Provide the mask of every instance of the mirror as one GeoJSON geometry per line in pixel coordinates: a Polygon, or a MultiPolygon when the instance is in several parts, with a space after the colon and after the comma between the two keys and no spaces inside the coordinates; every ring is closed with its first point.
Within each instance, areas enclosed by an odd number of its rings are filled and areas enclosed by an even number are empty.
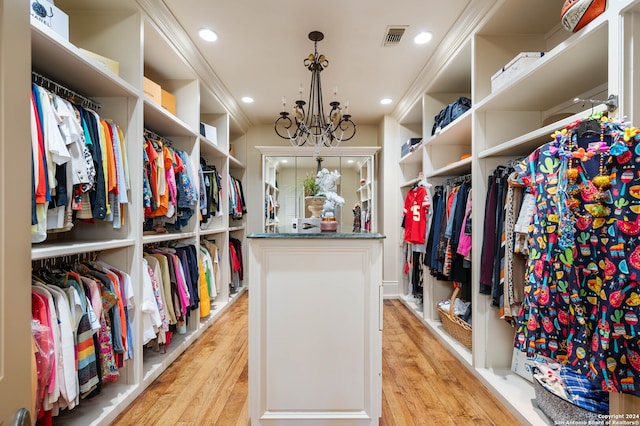
{"type": "Polygon", "coordinates": [[[264,232],[272,232],[287,233],[292,232],[292,221],[297,218],[307,218],[311,215],[304,198],[303,180],[308,176],[315,176],[319,168],[325,168],[330,172],[337,170],[341,177],[337,181],[336,193],[345,199],[343,206],[336,206],[337,233],[372,232],[374,215],[373,190],[373,155],[346,155],[336,156],[320,155],[317,160],[312,156],[285,156],[263,155],[263,175],[265,203],[264,232]]]}

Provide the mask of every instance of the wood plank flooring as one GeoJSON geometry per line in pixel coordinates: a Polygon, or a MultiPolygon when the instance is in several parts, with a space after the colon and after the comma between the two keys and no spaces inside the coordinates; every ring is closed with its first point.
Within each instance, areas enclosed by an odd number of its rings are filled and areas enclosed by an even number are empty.
{"type": "MultiPolygon", "coordinates": [[[[459,425],[500,425],[511,426],[520,424],[452,354],[397,300],[384,300],[383,360],[383,393],[381,426],[459,425]]],[[[169,425],[192,426],[207,425],[230,426],[245,426],[250,424],[248,413],[248,369],[247,360],[248,338],[248,297],[246,293],[226,312],[111,424],[115,426],[136,425],[169,425]]]]}

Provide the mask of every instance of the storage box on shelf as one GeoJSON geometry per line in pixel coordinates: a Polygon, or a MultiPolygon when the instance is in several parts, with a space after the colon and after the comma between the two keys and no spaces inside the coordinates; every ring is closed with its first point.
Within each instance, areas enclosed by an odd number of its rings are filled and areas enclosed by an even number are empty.
{"type": "Polygon", "coordinates": [[[143,91],[144,95],[157,104],[161,104],[161,86],[157,83],[145,76],[143,79],[143,91]]]}
{"type": "Polygon", "coordinates": [[[65,40],[69,40],[69,18],[67,14],[53,4],[48,2],[42,3],[37,0],[33,2],[29,1],[30,5],[30,17],[32,26],[41,24],[48,31],[50,31],[58,35],[65,40]]]}
{"type": "Polygon", "coordinates": [[[217,135],[217,131],[216,127],[205,123],[200,122],[200,134],[216,145],[218,144],[217,135]]]}
{"type": "Polygon", "coordinates": [[[164,89],[161,89],[161,106],[171,113],[171,114],[176,115],[176,96],[164,89]]]}
{"type": "Polygon", "coordinates": [[[492,92],[496,91],[527,70],[527,68],[534,63],[546,53],[544,52],[522,52],[498,70],[495,74],[491,76],[491,90],[492,92]]]}
{"type": "Polygon", "coordinates": [[[90,51],[85,49],[80,48],[80,52],[98,63],[103,69],[108,70],[116,75],[119,75],[119,70],[120,66],[119,62],[109,58],[90,51]]]}

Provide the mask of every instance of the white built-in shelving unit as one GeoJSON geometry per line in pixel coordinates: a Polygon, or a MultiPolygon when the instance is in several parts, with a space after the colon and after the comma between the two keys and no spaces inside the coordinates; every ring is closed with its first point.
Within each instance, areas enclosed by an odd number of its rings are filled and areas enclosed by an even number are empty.
{"type": "MultiPolygon", "coordinates": [[[[97,397],[82,401],[75,409],[62,412],[58,420],[65,424],[90,425],[108,424],[190,346],[246,288],[232,294],[226,281],[229,265],[229,238],[238,238],[244,243],[246,217],[232,221],[228,214],[228,184],[230,175],[240,180],[245,178],[244,153],[244,132],[220,103],[219,96],[202,83],[198,73],[184,57],[170,35],[138,3],[121,0],[110,2],[77,2],[69,0],[58,0],[55,5],[69,15],[69,41],[37,22],[31,23],[31,58],[34,71],[102,105],[99,112],[102,117],[111,119],[121,127],[125,136],[128,163],[131,182],[124,224],[121,229],[113,229],[110,223],[76,223],[71,232],[50,235],[45,242],[31,245],[31,260],[36,261],[91,253],[128,273],[132,278],[135,300],[142,301],[142,256],[147,245],[170,243],[198,245],[201,239],[215,240],[220,256],[221,277],[220,292],[212,303],[210,315],[201,318],[197,309],[190,313],[186,335],[175,333],[165,352],[159,353],[142,347],[142,325],[138,315],[133,321],[134,358],[126,362],[116,383],[105,384],[97,397]],[[209,164],[215,165],[222,178],[223,192],[221,213],[200,224],[197,210],[186,225],[178,232],[155,234],[143,232],[142,184],[143,168],[143,133],[147,129],[170,141],[175,148],[185,151],[196,169],[202,157],[209,164]],[[143,89],[143,76],[150,78],[176,97],[176,113],[172,113],[145,95],[143,89]],[[81,52],[81,48],[120,62],[118,76],[81,52]],[[211,141],[200,134],[200,122],[217,127],[217,140],[211,141]],[[230,154],[232,143],[236,152],[230,154]]],[[[23,271],[27,278],[30,271],[23,271]]]]}
{"type": "MultiPolygon", "coordinates": [[[[488,177],[497,166],[526,155],[550,139],[548,135],[570,123],[606,106],[574,102],[574,98],[606,100],[611,93],[620,97],[620,107],[616,114],[637,120],[640,94],[633,69],[638,57],[637,47],[640,36],[640,1],[609,1],[607,11],[576,34],[568,32],[560,25],[558,4],[505,1],[486,2],[487,10],[471,28],[467,38],[460,41],[449,57],[443,60],[424,92],[396,124],[396,149],[410,138],[423,138],[422,145],[400,159],[398,165],[400,190],[403,198],[422,172],[431,185],[436,186],[449,178],[471,174],[473,186],[473,233],[471,294],[473,313],[473,350],[466,348],[443,330],[435,303],[452,296],[452,282],[435,280],[425,269],[423,304],[419,306],[410,294],[408,277],[401,272],[402,300],[497,397],[525,424],[545,424],[549,421],[531,402],[535,398],[533,384],[511,371],[514,329],[500,318],[489,297],[478,293],[486,193],[488,177]],[[522,51],[544,51],[545,55],[502,87],[492,91],[491,76],[522,51]],[[435,114],[460,96],[472,98],[472,108],[437,134],[430,135],[435,114]]],[[[637,413],[640,409],[640,399],[630,396],[611,395],[611,413],[637,413]]]]}

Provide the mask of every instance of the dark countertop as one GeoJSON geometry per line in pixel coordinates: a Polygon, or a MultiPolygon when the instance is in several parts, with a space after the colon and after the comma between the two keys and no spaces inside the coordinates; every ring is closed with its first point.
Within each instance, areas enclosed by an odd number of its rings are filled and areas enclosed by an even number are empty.
{"type": "Polygon", "coordinates": [[[319,233],[252,233],[246,237],[248,238],[273,239],[383,239],[387,237],[379,233],[347,233],[325,232],[319,233]]]}

